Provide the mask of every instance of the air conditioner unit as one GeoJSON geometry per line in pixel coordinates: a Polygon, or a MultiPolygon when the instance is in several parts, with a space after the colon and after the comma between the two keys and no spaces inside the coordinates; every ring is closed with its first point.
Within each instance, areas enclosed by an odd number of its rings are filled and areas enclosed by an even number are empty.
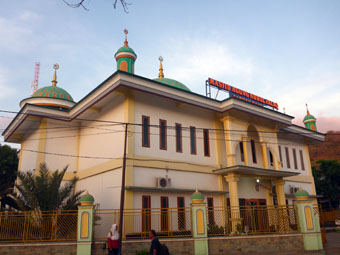
{"type": "Polygon", "coordinates": [[[298,187],[290,187],[290,192],[291,194],[295,194],[299,189],[298,187]]]}
{"type": "Polygon", "coordinates": [[[160,177],[162,178],[157,178],[157,187],[160,188],[165,188],[169,187],[171,183],[171,179],[170,178],[160,177]]]}

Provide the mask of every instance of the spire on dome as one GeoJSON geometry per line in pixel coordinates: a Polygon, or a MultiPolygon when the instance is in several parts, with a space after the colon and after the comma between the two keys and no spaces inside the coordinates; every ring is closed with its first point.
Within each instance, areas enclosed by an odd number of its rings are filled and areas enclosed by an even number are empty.
{"type": "Polygon", "coordinates": [[[124,46],[127,47],[128,47],[128,43],[127,38],[128,30],[126,29],[124,29],[125,37],[124,46]]]}
{"type": "Polygon", "coordinates": [[[54,64],[53,68],[54,68],[55,71],[54,72],[52,83],[52,86],[55,87],[56,87],[57,82],[57,78],[56,71],[57,70],[59,69],[59,65],[58,64],[54,64]]]}
{"type": "Polygon", "coordinates": [[[163,68],[162,64],[163,60],[162,56],[159,57],[160,65],[160,66],[158,78],[161,78],[159,79],[164,78],[163,68]]]}
{"type": "Polygon", "coordinates": [[[307,103],[306,102],[307,115],[310,115],[307,103]]]}

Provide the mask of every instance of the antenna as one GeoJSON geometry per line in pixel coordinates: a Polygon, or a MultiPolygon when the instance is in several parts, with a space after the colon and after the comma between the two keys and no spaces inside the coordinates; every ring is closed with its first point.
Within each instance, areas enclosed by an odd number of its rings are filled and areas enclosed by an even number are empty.
{"type": "Polygon", "coordinates": [[[35,64],[35,68],[34,77],[32,81],[31,80],[32,95],[37,91],[38,87],[39,76],[40,68],[40,62],[36,62],[35,64]]]}

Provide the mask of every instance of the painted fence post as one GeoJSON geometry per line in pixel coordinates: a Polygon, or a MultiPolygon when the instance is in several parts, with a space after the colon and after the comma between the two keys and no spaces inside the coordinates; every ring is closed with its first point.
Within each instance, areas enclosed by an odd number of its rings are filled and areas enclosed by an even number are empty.
{"type": "Polygon", "coordinates": [[[203,202],[204,198],[204,196],[196,190],[196,191],[191,197],[192,202],[191,205],[192,228],[192,232],[194,240],[194,245],[195,255],[208,255],[208,249],[207,226],[207,220],[206,207],[206,203],[203,202]]]}
{"type": "Polygon", "coordinates": [[[314,211],[313,204],[313,200],[308,198],[309,196],[308,192],[304,190],[298,190],[295,195],[296,199],[295,201],[295,205],[297,209],[298,225],[299,223],[300,232],[304,234],[303,236],[304,246],[305,250],[319,250],[323,249],[321,234],[320,230],[319,213],[314,211]]]}
{"type": "Polygon", "coordinates": [[[94,199],[92,195],[91,195],[87,192],[86,194],[81,197],[80,201],[81,205],[79,206],[78,207],[78,212],[77,245],[77,255],[91,255],[91,249],[93,236],[94,210],[94,205],[93,207],[94,199]]]}

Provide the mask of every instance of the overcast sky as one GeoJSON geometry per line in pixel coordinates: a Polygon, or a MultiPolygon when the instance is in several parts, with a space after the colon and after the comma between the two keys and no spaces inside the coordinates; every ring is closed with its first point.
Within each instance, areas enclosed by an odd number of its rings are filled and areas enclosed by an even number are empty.
{"type": "MultiPolygon", "coordinates": [[[[31,95],[30,83],[33,79],[35,62],[39,61],[41,65],[39,87],[50,86],[53,74],[52,64],[58,63],[60,67],[58,74],[58,86],[67,90],[77,102],[116,70],[114,55],[117,49],[123,45],[125,28],[129,29],[128,42],[138,56],[135,66],[135,73],[150,78],[157,78],[159,65],[158,56],[163,55],[164,72],[166,77],[178,80],[188,86],[193,92],[205,94],[205,79],[211,77],[278,103],[280,112],[285,107],[286,113],[296,117],[295,123],[299,125],[306,112],[305,103],[308,103],[310,111],[317,119],[318,131],[340,130],[340,1],[314,1],[310,0],[288,1],[225,1],[188,1],[130,0],[129,13],[125,13],[119,3],[116,10],[112,7],[113,0],[92,0],[84,2],[89,11],[79,8],[73,9],[66,6],[62,0],[47,1],[41,0],[2,0],[0,4],[0,110],[20,111],[19,101],[31,95]]],[[[12,115],[0,114],[0,129],[4,128],[12,115]]]]}

